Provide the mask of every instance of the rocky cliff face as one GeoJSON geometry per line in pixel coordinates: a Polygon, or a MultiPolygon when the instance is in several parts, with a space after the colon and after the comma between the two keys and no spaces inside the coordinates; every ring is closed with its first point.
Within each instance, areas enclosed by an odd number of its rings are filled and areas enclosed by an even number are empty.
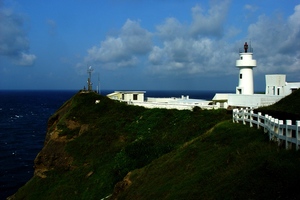
{"type": "Polygon", "coordinates": [[[48,122],[47,132],[43,149],[38,154],[34,161],[34,166],[35,168],[34,175],[38,176],[42,178],[46,178],[45,172],[57,167],[64,169],[69,169],[72,161],[72,157],[67,154],[64,150],[65,145],[69,140],[64,136],[58,136],[62,130],[59,129],[57,125],[62,118],[70,107],[71,101],[67,101],[53,116],[51,116],[48,122]]]}
{"type": "Polygon", "coordinates": [[[46,178],[45,172],[55,168],[61,170],[68,170],[72,169],[73,158],[65,151],[65,147],[68,142],[74,139],[74,137],[68,137],[65,135],[60,135],[64,130],[58,125],[63,123],[67,129],[73,130],[79,128],[79,135],[88,130],[88,124],[81,124],[74,120],[65,119],[65,115],[70,109],[72,101],[70,100],[64,104],[58,111],[49,118],[46,136],[44,146],[37,156],[34,161],[34,169],[35,167],[34,175],[42,178],[46,178]]]}

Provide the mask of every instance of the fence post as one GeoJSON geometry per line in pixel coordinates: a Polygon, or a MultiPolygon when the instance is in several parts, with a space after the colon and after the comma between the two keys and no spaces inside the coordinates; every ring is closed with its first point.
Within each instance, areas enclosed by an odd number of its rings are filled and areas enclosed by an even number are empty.
{"type": "Polygon", "coordinates": [[[234,124],[235,122],[235,115],[236,109],[233,109],[232,112],[232,118],[234,124]]]}
{"type": "Polygon", "coordinates": [[[268,127],[269,116],[266,114],[265,113],[264,124],[264,133],[267,133],[268,129],[267,127],[268,127]]]}
{"type": "Polygon", "coordinates": [[[275,118],[274,121],[274,133],[277,135],[279,135],[279,120],[275,118]]]}
{"type": "Polygon", "coordinates": [[[239,123],[241,116],[241,110],[237,109],[236,110],[236,122],[239,123]]]}
{"type": "Polygon", "coordinates": [[[233,122],[239,123],[239,110],[238,109],[234,109],[234,119],[235,121],[233,122]]]}
{"type": "Polygon", "coordinates": [[[283,137],[283,130],[282,126],[283,124],[283,120],[279,120],[279,124],[278,129],[279,127],[278,136],[279,134],[278,139],[278,144],[279,146],[282,145],[283,141],[281,138],[283,137]]]}
{"type": "Polygon", "coordinates": [[[299,148],[299,131],[300,121],[296,121],[296,149],[298,152],[299,148]]]}
{"type": "Polygon", "coordinates": [[[242,109],[242,117],[243,125],[245,125],[246,124],[245,119],[245,109],[242,109]]]}
{"type": "Polygon", "coordinates": [[[239,123],[240,115],[240,110],[236,108],[235,111],[235,122],[238,123],[239,123]]]}
{"type": "Polygon", "coordinates": [[[269,140],[272,140],[274,136],[275,130],[275,119],[273,117],[269,116],[270,120],[269,136],[269,140]]]}
{"type": "Polygon", "coordinates": [[[290,125],[292,125],[292,121],[290,120],[286,120],[286,134],[285,143],[286,149],[291,149],[292,144],[291,146],[290,138],[292,137],[292,130],[287,127],[290,125]]]}
{"type": "Polygon", "coordinates": [[[260,125],[261,121],[260,116],[261,118],[261,112],[258,112],[257,121],[257,129],[260,129],[260,125]]]}
{"type": "Polygon", "coordinates": [[[253,122],[253,110],[251,110],[250,113],[250,120],[249,124],[250,122],[250,127],[253,127],[252,120],[253,122]]]}
{"type": "MultiPolygon", "coordinates": [[[[291,149],[293,145],[292,144],[294,141],[293,136],[293,132],[294,126],[292,126],[292,120],[286,120],[286,124],[283,123],[283,120],[276,119],[271,116],[270,117],[267,113],[263,118],[261,112],[258,112],[257,117],[257,129],[259,129],[260,125],[264,124],[264,131],[265,133],[269,132],[269,140],[275,140],[278,142],[278,146],[284,145],[283,144],[285,139],[285,148],[287,149],[291,149]],[[262,124],[261,119],[261,117],[264,121],[262,124]],[[284,130],[285,128],[285,132],[284,134],[284,130]]],[[[247,122],[249,118],[249,123],[250,127],[253,127],[253,121],[255,122],[253,115],[254,114],[253,110],[250,110],[250,112],[246,109],[241,108],[240,110],[236,109],[233,109],[233,123],[237,122],[242,121],[245,126],[246,122],[247,119],[247,122]]],[[[296,150],[298,151],[300,147],[300,120],[296,122],[295,128],[296,130],[295,138],[296,140],[296,150]]]]}

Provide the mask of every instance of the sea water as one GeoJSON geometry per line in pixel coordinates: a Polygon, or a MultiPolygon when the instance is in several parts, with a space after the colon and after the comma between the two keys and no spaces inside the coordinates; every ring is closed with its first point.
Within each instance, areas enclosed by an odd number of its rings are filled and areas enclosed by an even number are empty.
{"type": "MultiPolygon", "coordinates": [[[[47,130],[47,122],[50,116],[66,101],[78,92],[76,91],[0,91],[0,200],[5,198],[13,194],[33,176],[34,168],[34,160],[37,155],[43,146],[47,130]]],[[[190,98],[211,100],[216,92],[212,91],[164,91],[150,90],[145,92],[145,98],[150,97],[180,97],[189,95],[190,98]]],[[[114,91],[111,90],[100,91],[103,96],[114,91]]]]}
{"type": "Polygon", "coordinates": [[[73,91],[0,91],[0,199],[4,199],[8,196],[13,194],[33,176],[33,162],[37,154],[42,148],[46,134],[48,118],[69,98],[77,92],[73,91]]]}

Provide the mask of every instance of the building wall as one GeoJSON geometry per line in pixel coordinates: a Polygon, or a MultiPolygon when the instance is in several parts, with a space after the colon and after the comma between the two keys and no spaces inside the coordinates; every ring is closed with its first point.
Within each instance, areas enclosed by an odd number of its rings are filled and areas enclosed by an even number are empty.
{"type": "Polygon", "coordinates": [[[112,94],[108,94],[107,97],[111,98],[109,99],[117,100],[121,100],[122,98],[121,94],[119,93],[110,93],[112,94]]]}
{"type": "Polygon", "coordinates": [[[241,70],[240,68],[239,79],[239,85],[240,86],[236,87],[236,94],[253,94],[254,92],[253,87],[254,89],[253,76],[253,72],[252,68],[242,68],[241,70]]]}
{"type": "Polygon", "coordinates": [[[251,53],[240,53],[240,59],[238,60],[236,60],[236,67],[238,67],[240,69],[239,74],[239,84],[236,88],[236,94],[243,94],[250,95],[254,93],[253,72],[253,68],[256,67],[256,60],[253,60],[252,57],[253,54],[251,53]]]}
{"type": "Polygon", "coordinates": [[[291,83],[286,83],[285,92],[286,95],[288,95],[292,93],[294,91],[300,88],[300,82],[289,82],[291,83]]]}
{"type": "Polygon", "coordinates": [[[236,94],[228,94],[228,106],[239,107],[251,107],[255,108],[259,107],[266,106],[273,104],[285,96],[266,95],[264,94],[242,95],[236,94]]]}
{"type": "Polygon", "coordinates": [[[144,100],[144,93],[123,93],[124,95],[124,99],[121,100],[128,101],[132,101],[143,102],[144,100]]]}
{"type": "Polygon", "coordinates": [[[121,91],[114,91],[116,92],[106,95],[110,98],[114,100],[126,101],[129,102],[129,101],[142,102],[144,101],[144,92],[140,92],[136,91],[138,92],[124,91],[125,92],[121,91]]]}
{"type": "Polygon", "coordinates": [[[212,100],[215,101],[227,101],[228,99],[228,93],[216,93],[212,100]]]}
{"type": "Polygon", "coordinates": [[[286,95],[286,91],[287,92],[285,87],[286,85],[286,75],[282,74],[273,74],[271,75],[267,75],[265,76],[266,86],[265,94],[268,95],[286,95]]]}
{"type": "Polygon", "coordinates": [[[266,75],[265,77],[266,81],[266,87],[265,94],[268,95],[273,95],[286,96],[292,93],[292,91],[296,90],[296,89],[300,88],[300,82],[292,82],[290,83],[286,82],[286,75],[282,74],[274,74],[270,75],[266,75]]]}

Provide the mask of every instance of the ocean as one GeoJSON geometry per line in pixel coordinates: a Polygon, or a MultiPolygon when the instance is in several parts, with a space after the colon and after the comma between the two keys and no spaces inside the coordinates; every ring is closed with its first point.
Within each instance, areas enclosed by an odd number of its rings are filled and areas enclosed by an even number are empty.
{"type": "MultiPolygon", "coordinates": [[[[37,155],[43,146],[47,130],[47,122],[50,116],[66,101],[78,92],[76,91],[0,91],[0,200],[4,199],[13,194],[33,176],[34,168],[34,160],[37,155]]],[[[147,90],[145,96],[146,97],[179,97],[189,95],[190,98],[211,100],[216,92],[217,91],[161,91],[147,90]]],[[[106,95],[112,92],[112,90],[103,90],[100,94],[106,95]]]]}

